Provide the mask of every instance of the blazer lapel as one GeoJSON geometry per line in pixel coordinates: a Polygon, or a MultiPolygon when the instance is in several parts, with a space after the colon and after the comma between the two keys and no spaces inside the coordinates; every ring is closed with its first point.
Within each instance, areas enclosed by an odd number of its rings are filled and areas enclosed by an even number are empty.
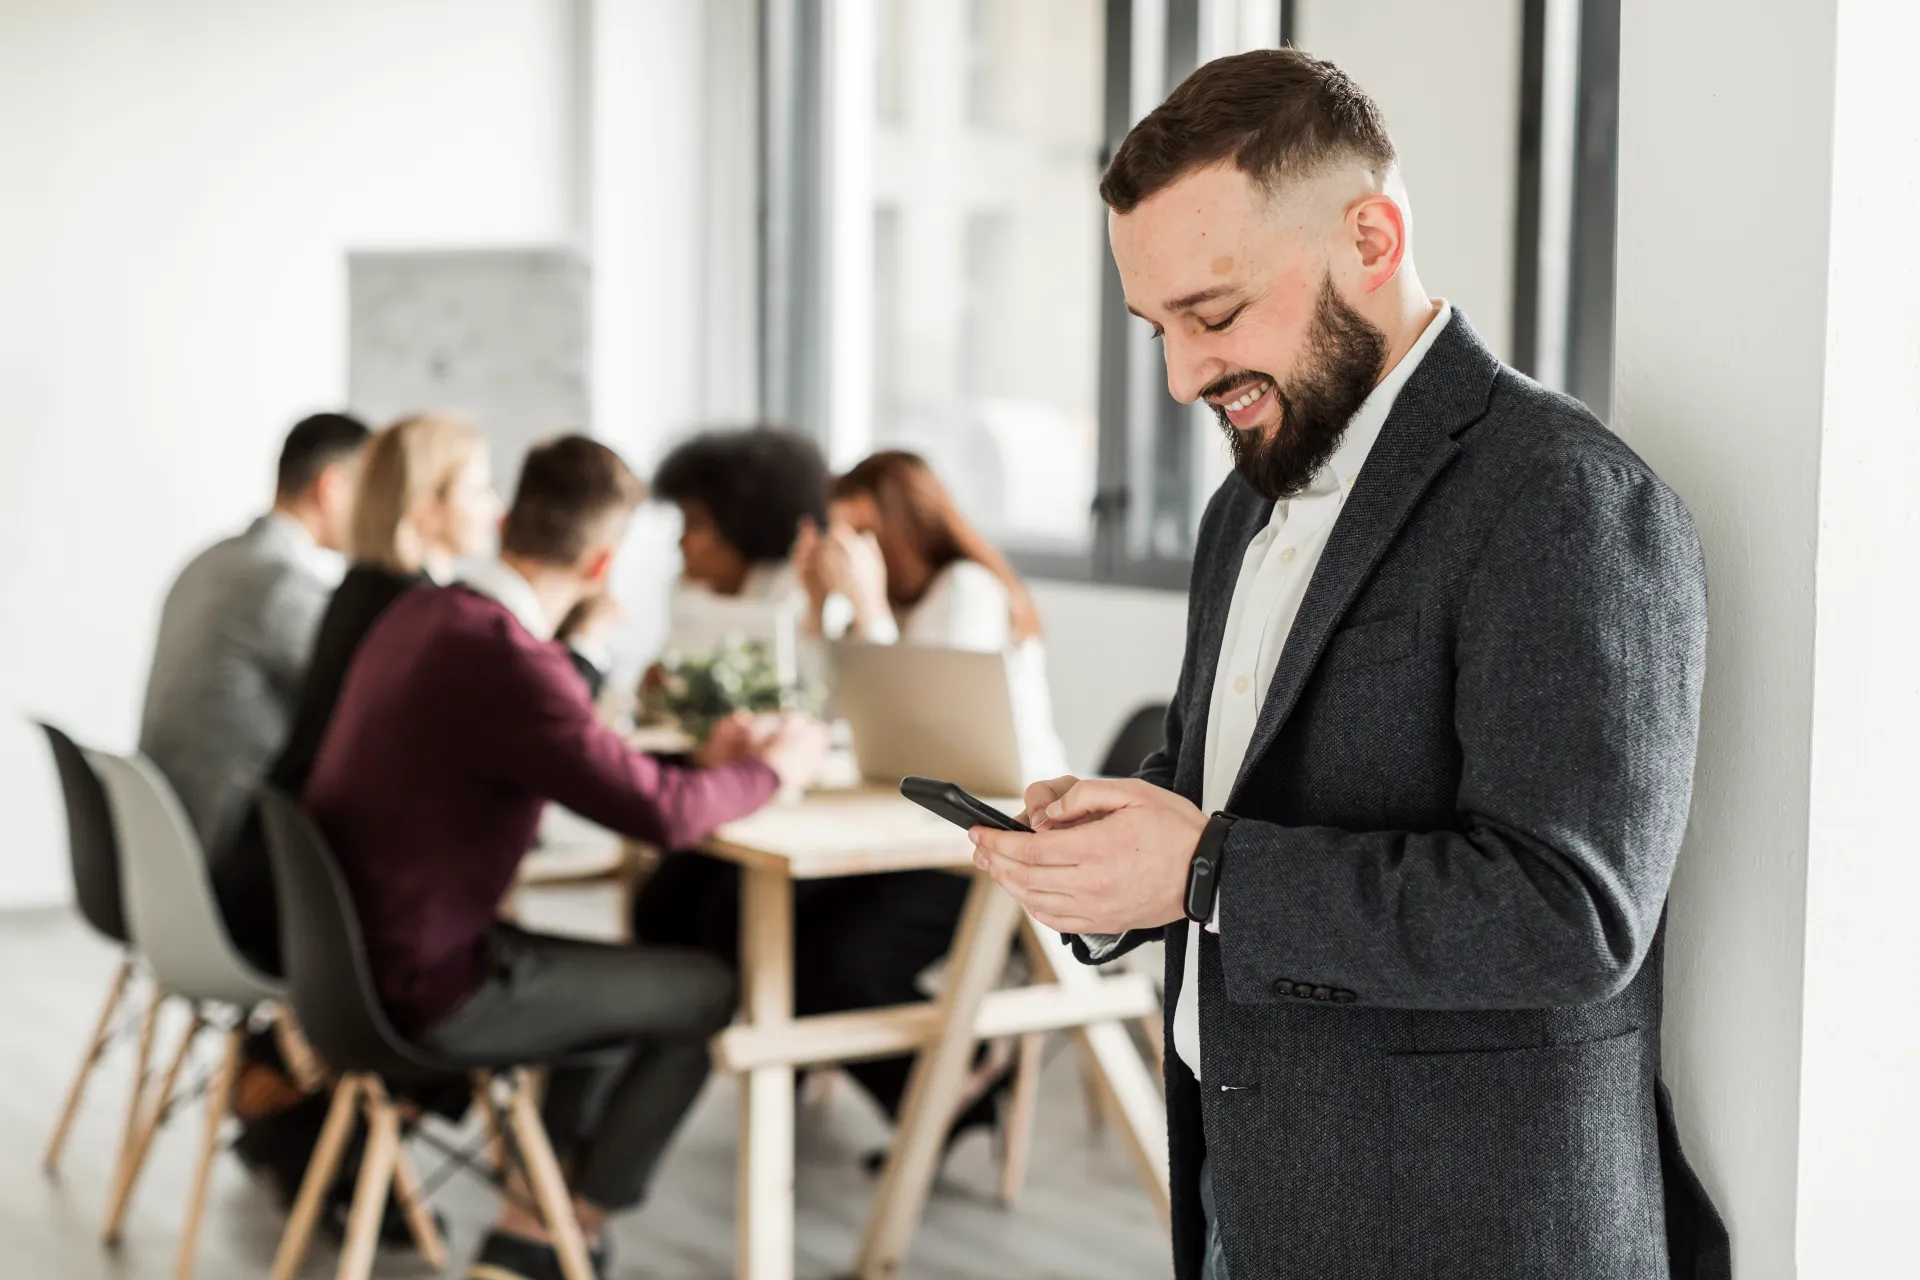
{"type": "MultiPolygon", "coordinates": [[[[1459,451],[1454,435],[1483,414],[1499,365],[1457,309],[1447,329],[1438,337],[1398,397],[1330,534],[1291,628],[1232,791],[1235,796],[1283,728],[1331,635],[1430,484],[1459,451]]],[[[1216,662],[1220,640],[1217,629],[1212,639],[1216,662]]]]}

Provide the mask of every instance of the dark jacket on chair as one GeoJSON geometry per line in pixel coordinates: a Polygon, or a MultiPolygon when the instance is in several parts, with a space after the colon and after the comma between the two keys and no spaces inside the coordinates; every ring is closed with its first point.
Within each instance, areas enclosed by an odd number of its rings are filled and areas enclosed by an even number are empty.
{"type": "MultiPolygon", "coordinates": [[[[313,643],[312,655],[300,687],[289,737],[267,775],[267,784],[292,796],[301,795],[352,661],[368,631],[386,608],[408,591],[432,582],[425,574],[402,574],[378,565],[355,564],[329,599],[313,643]]],[[[225,920],[237,946],[255,963],[270,973],[280,973],[278,915],[267,852],[258,814],[251,802],[232,843],[212,852],[212,875],[225,920]]]]}
{"type": "MultiPolygon", "coordinates": [[[[1331,535],[1290,633],[1228,806],[1236,816],[1220,877],[1220,933],[1202,935],[1200,1022],[1204,1087],[1172,1053],[1167,1060],[1177,1276],[1198,1277],[1205,1230],[1197,1189],[1201,1160],[1209,1159],[1227,1259],[1235,1280],[1727,1280],[1726,1230],[1680,1152],[1659,1071],[1664,904],[1689,809],[1706,638],[1705,571],[1693,523],[1678,497],[1581,406],[1503,367],[1457,313],[1403,389],[1331,535]]],[[[1243,552],[1272,510],[1235,476],[1210,503],[1195,553],[1185,660],[1160,748],[1140,776],[1200,801],[1211,688],[1243,552]]],[[[1189,930],[1181,925],[1126,935],[1115,954],[1165,933],[1170,1043],[1189,930]]]]}

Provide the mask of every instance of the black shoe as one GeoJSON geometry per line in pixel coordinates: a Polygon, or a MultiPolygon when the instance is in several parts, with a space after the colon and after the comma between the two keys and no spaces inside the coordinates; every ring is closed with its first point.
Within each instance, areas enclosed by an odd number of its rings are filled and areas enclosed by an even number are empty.
{"type": "MultiPolygon", "coordinates": [[[[565,1280],[558,1254],[551,1246],[495,1230],[489,1233],[466,1273],[466,1280],[565,1280]]],[[[610,1274],[611,1254],[609,1245],[603,1241],[601,1247],[588,1252],[597,1277],[603,1280],[610,1274]]]]}

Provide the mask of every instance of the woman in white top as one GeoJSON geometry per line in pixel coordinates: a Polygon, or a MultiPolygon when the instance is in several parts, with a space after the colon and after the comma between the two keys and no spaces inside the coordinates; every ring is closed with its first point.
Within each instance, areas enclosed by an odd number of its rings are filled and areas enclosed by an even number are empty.
{"type": "Polygon", "coordinates": [[[804,526],[792,557],[808,594],[811,624],[816,632],[832,598],[844,598],[852,611],[845,635],[872,643],[903,643],[1008,654],[1012,708],[1024,776],[1039,779],[1066,773],[1064,751],[1054,727],[1038,613],[1026,586],[1005,558],[959,510],[949,492],[922,458],[900,450],[874,454],[832,483],[829,526],[823,534],[804,526]]]}

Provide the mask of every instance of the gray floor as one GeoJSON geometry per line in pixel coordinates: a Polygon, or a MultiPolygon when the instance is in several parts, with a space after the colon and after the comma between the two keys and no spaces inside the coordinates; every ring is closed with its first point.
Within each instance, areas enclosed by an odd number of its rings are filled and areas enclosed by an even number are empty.
{"type": "MultiPolygon", "coordinates": [[[[182,1114],[161,1137],[135,1200],[122,1248],[109,1255],[96,1239],[127,1087],[130,1052],[122,1048],[96,1075],[57,1183],[38,1171],[39,1152],[112,972],[115,957],[66,912],[0,914],[0,1212],[0,1276],[159,1280],[167,1276],[199,1132],[197,1110],[182,1114]]],[[[1117,1137],[1090,1131],[1072,1054],[1057,1039],[1043,1088],[1035,1152],[1026,1193],[1016,1210],[1002,1210],[992,1198],[996,1171],[990,1140],[977,1134],[957,1148],[936,1188],[904,1274],[926,1280],[1165,1277],[1169,1271],[1164,1236],[1117,1137]]],[[[663,1169],[652,1201],[617,1227],[618,1275],[628,1280],[701,1280],[731,1276],[736,1111],[732,1081],[716,1078],[701,1099],[663,1169]]],[[[885,1139],[877,1114],[841,1079],[822,1103],[802,1108],[798,1149],[798,1270],[800,1277],[831,1277],[845,1270],[856,1249],[872,1189],[858,1158],[885,1139]]],[[[228,1155],[217,1166],[202,1242],[200,1276],[264,1276],[283,1220],[270,1194],[228,1155]]],[[[459,1178],[434,1198],[451,1221],[456,1274],[495,1209],[487,1189],[459,1178]]],[[[610,917],[609,901],[592,890],[543,894],[527,907],[528,924],[591,931],[610,917]]],[[[383,1253],[376,1276],[419,1277],[429,1273],[414,1255],[383,1253]]],[[[322,1243],[307,1266],[310,1276],[331,1275],[333,1250],[322,1243]]],[[[430,1151],[415,1152],[424,1172],[438,1161],[430,1151]]]]}

